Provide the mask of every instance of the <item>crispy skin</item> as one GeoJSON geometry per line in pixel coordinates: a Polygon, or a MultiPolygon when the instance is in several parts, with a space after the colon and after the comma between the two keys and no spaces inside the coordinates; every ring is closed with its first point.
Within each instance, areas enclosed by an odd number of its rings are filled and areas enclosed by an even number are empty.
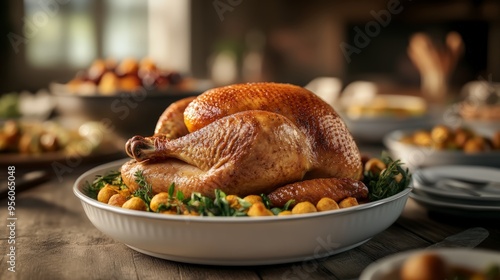
{"type": "Polygon", "coordinates": [[[362,201],[366,199],[368,195],[368,189],[362,182],[346,178],[326,178],[322,179],[315,179],[292,183],[279,188],[268,194],[268,196],[273,205],[279,207],[283,207],[289,200],[293,199],[296,203],[304,201],[308,201],[315,204],[323,197],[327,197],[339,202],[343,199],[349,197],[354,197],[360,201],[362,201]]]}
{"type": "MultiPolygon", "coordinates": [[[[134,176],[136,170],[143,170],[147,181],[153,185],[157,184],[156,191],[166,191],[172,182],[187,195],[196,192],[212,197],[215,189],[220,189],[227,193],[242,196],[250,194],[270,193],[284,185],[306,179],[321,178],[348,178],[352,181],[318,180],[318,185],[323,186],[325,182],[330,182],[331,193],[345,191],[347,182],[357,185],[362,173],[361,155],[353,139],[342,120],[332,108],[313,93],[303,88],[287,84],[261,83],[228,86],[210,90],[192,100],[183,100],[173,104],[165,112],[157,125],[157,133],[151,137],[134,136],[126,143],[126,153],[135,160],[123,165],[122,172],[125,183],[133,189],[137,188],[134,176]],[[180,111],[184,116],[184,122],[180,121],[180,111]],[[178,125],[182,131],[177,131],[178,125]]],[[[305,196],[312,195],[321,189],[311,181],[307,181],[300,185],[305,196]],[[311,192],[305,192],[306,188],[311,188],[311,192]]]]}
{"type": "Polygon", "coordinates": [[[170,106],[169,105],[160,117],[156,125],[154,133],[155,136],[161,136],[165,137],[169,139],[174,139],[188,134],[188,130],[184,123],[184,111],[188,104],[193,101],[196,97],[188,97],[172,103],[170,106]]]}
{"type": "Polygon", "coordinates": [[[175,183],[176,187],[188,196],[193,192],[199,192],[206,196],[213,197],[215,189],[220,189],[226,193],[242,196],[253,194],[267,193],[285,184],[302,180],[311,163],[311,152],[304,144],[307,138],[291,121],[281,115],[269,112],[253,110],[234,114],[216,121],[197,131],[176,139],[135,137],[129,140],[127,146],[127,152],[137,160],[122,167],[122,174],[125,184],[134,189],[138,188],[134,178],[136,170],[143,170],[146,180],[154,186],[159,185],[156,190],[167,191],[171,182],[175,183]]]}
{"type": "Polygon", "coordinates": [[[185,124],[190,132],[196,131],[223,117],[242,111],[253,110],[262,110],[276,113],[284,116],[290,120],[306,135],[308,144],[314,149],[314,165],[308,172],[307,178],[326,178],[330,177],[360,179],[362,174],[361,157],[357,146],[343,121],[331,106],[326,103],[313,93],[301,87],[289,84],[269,83],[249,83],[226,86],[209,90],[200,95],[187,106],[184,115],[185,124]]]}

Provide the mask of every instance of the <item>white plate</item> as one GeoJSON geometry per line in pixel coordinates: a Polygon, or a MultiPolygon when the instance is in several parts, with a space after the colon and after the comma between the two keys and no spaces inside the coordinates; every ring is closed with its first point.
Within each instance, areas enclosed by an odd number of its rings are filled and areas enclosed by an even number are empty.
{"type": "Polygon", "coordinates": [[[450,199],[456,199],[462,201],[476,202],[485,203],[489,202],[500,203],[500,169],[491,167],[456,165],[450,166],[443,166],[420,169],[415,171],[413,179],[421,174],[426,178],[432,181],[435,181],[440,178],[454,178],[468,180],[483,180],[492,182],[492,183],[483,188],[478,188],[473,190],[478,196],[472,195],[470,192],[464,191],[458,188],[449,188],[439,184],[431,185],[421,185],[414,179],[413,185],[415,189],[431,195],[435,195],[450,199]]]}
{"type": "Polygon", "coordinates": [[[411,198],[421,205],[432,211],[443,214],[455,216],[463,218],[469,218],[492,219],[498,220],[500,216],[500,206],[490,205],[481,205],[452,201],[445,201],[441,199],[436,198],[414,190],[410,195],[411,198]]]}
{"type": "Polygon", "coordinates": [[[403,263],[411,256],[425,252],[429,252],[435,253],[443,258],[447,264],[466,267],[478,271],[484,271],[485,268],[490,265],[500,265],[500,253],[496,251],[480,249],[447,248],[446,248],[441,248],[437,249],[421,249],[408,251],[388,256],[372,263],[363,271],[360,277],[360,280],[396,280],[400,279],[398,273],[403,263]]]}
{"type": "Polygon", "coordinates": [[[472,154],[468,154],[461,151],[439,151],[431,148],[412,145],[401,143],[400,140],[403,136],[414,132],[414,130],[398,130],[392,132],[385,136],[383,142],[389,151],[394,157],[402,160],[410,170],[425,166],[448,165],[478,165],[485,166],[500,167],[500,151],[489,151],[472,154]]]}
{"type": "Polygon", "coordinates": [[[500,211],[500,205],[479,205],[473,204],[463,203],[456,201],[445,201],[440,199],[436,199],[436,198],[417,191],[413,191],[410,195],[410,197],[421,203],[444,208],[450,209],[454,209],[472,211],[500,211]]]}
{"type": "Polygon", "coordinates": [[[334,211],[279,217],[210,217],[165,215],[124,209],[102,203],[88,197],[82,192],[85,182],[92,182],[97,175],[102,175],[111,170],[118,170],[125,160],[121,160],[103,165],[90,170],[78,178],[73,189],[75,194],[80,200],[89,219],[100,231],[135,250],[156,257],[183,262],[214,265],[260,265],[304,261],[336,254],[357,247],[390,226],[403,212],[411,187],[391,197],[378,201],[334,211]]]}

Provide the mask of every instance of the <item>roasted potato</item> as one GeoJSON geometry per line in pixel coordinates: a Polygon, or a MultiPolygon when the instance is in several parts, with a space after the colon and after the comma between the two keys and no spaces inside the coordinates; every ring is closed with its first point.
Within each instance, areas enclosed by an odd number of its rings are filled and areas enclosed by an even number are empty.
{"type": "Polygon", "coordinates": [[[359,205],[359,204],[356,198],[352,197],[347,197],[338,203],[339,207],[342,208],[346,208],[354,206],[359,205]]]}
{"type": "Polygon", "coordinates": [[[150,203],[150,210],[154,212],[158,212],[160,205],[166,205],[169,201],[169,194],[165,192],[161,192],[153,196],[150,203]]]}
{"type": "Polygon", "coordinates": [[[123,208],[134,210],[145,211],[147,211],[147,206],[146,204],[141,198],[137,197],[132,197],[123,204],[122,207],[123,208]]]}
{"type": "Polygon", "coordinates": [[[423,131],[418,131],[413,134],[413,143],[419,146],[425,146],[427,147],[432,145],[432,138],[429,132],[425,131],[421,130],[423,131]]]}
{"type": "Polygon", "coordinates": [[[278,212],[278,216],[281,216],[292,215],[292,211],[288,210],[284,210],[286,211],[283,211],[279,213],[278,212]]]}
{"type": "Polygon", "coordinates": [[[487,146],[486,142],[485,141],[482,137],[477,137],[477,136],[468,140],[465,144],[463,149],[465,153],[476,153],[481,152],[486,150],[487,146]]]}
{"type": "Polygon", "coordinates": [[[264,203],[260,202],[255,202],[257,203],[253,203],[250,207],[247,213],[247,215],[251,217],[262,216],[274,216],[274,215],[270,210],[265,207],[264,203]]]}
{"type": "Polygon", "coordinates": [[[325,197],[321,199],[320,199],[316,205],[316,209],[319,211],[324,211],[335,210],[340,208],[337,202],[331,198],[325,197]]]}
{"type": "Polygon", "coordinates": [[[364,167],[364,171],[367,172],[371,172],[375,175],[382,173],[380,172],[386,168],[386,164],[379,159],[377,158],[371,158],[365,163],[364,167]]]}
{"type": "Polygon", "coordinates": [[[431,140],[435,143],[445,143],[451,139],[453,138],[453,131],[448,127],[444,125],[437,125],[432,128],[432,129],[430,133],[431,137],[431,140]]]}
{"type": "Polygon", "coordinates": [[[97,196],[97,200],[104,203],[108,203],[111,197],[116,194],[118,193],[118,187],[117,187],[107,184],[99,191],[97,196]]]}
{"type": "Polygon", "coordinates": [[[126,197],[119,193],[116,193],[110,197],[108,201],[108,205],[116,206],[121,207],[127,201],[127,197],[126,197]]]}
{"type": "Polygon", "coordinates": [[[300,214],[317,212],[317,211],[316,207],[312,203],[308,201],[303,201],[305,202],[300,202],[295,205],[292,209],[292,214],[300,214]]]}
{"type": "Polygon", "coordinates": [[[263,202],[262,199],[262,197],[258,195],[248,195],[243,198],[244,200],[251,203],[252,204],[258,203],[259,202],[263,202]]]}

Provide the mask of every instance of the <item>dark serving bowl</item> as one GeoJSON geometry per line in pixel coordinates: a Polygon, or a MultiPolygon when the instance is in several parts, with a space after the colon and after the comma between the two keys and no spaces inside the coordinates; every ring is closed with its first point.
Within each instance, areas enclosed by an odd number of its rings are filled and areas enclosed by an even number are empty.
{"type": "Polygon", "coordinates": [[[51,86],[51,92],[56,102],[56,112],[63,118],[69,118],[84,122],[85,121],[97,121],[102,123],[118,135],[127,139],[136,135],[147,136],[152,136],[158,119],[165,109],[172,103],[181,99],[192,96],[196,96],[200,94],[210,87],[208,83],[201,83],[189,90],[171,89],[161,91],[144,89],[132,92],[118,92],[112,95],[106,95],[92,94],[84,95],[71,93],[68,89],[66,85],[53,83],[51,86]]]}

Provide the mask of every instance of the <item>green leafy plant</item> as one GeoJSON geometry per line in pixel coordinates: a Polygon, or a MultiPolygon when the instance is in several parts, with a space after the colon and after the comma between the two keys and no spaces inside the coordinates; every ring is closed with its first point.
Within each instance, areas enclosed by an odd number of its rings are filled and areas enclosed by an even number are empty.
{"type": "Polygon", "coordinates": [[[92,183],[86,182],[83,188],[83,192],[88,196],[94,199],[96,199],[99,192],[102,188],[108,184],[115,186],[119,186],[121,190],[127,188],[122,179],[120,171],[110,171],[104,175],[100,175],[96,176],[96,177],[92,183]]]}
{"type": "Polygon", "coordinates": [[[153,196],[153,194],[152,185],[147,182],[142,172],[142,171],[139,170],[134,174],[136,183],[140,186],[139,187],[136,191],[133,192],[133,196],[139,197],[140,198],[145,202],[147,206],[147,210],[150,211],[150,203],[153,196]]]}
{"type": "Polygon", "coordinates": [[[411,175],[408,169],[403,167],[401,160],[394,160],[386,153],[382,153],[381,160],[386,166],[385,170],[382,170],[379,174],[369,171],[365,171],[363,181],[369,190],[369,200],[374,201],[389,197],[398,193],[408,187],[411,181],[411,175]]]}

